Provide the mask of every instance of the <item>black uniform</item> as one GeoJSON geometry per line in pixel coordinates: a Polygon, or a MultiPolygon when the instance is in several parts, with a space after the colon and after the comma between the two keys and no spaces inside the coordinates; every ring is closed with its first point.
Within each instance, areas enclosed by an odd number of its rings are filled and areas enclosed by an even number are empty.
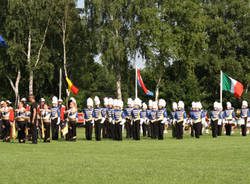
{"type": "Polygon", "coordinates": [[[35,102],[33,102],[30,108],[30,125],[31,135],[31,139],[33,144],[37,144],[37,133],[38,135],[37,128],[37,103],[35,102]],[[34,122],[32,122],[32,121],[34,117],[34,122]],[[33,113],[36,111],[36,114],[33,113]]]}
{"type": "Polygon", "coordinates": [[[87,109],[89,108],[85,108],[84,111],[85,126],[85,130],[86,134],[85,132],[86,138],[88,140],[92,140],[92,135],[93,127],[92,123],[93,117],[93,108],[87,109]]]}

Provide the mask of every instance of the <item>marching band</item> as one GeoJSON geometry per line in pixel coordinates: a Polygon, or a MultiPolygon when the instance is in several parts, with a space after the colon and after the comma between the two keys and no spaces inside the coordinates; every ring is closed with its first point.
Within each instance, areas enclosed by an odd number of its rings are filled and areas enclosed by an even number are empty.
{"type": "MultiPolygon", "coordinates": [[[[143,137],[149,136],[153,139],[163,140],[166,132],[166,125],[170,125],[172,129],[172,137],[178,139],[183,139],[184,130],[189,130],[191,137],[199,138],[204,132],[207,133],[211,128],[213,138],[222,135],[223,127],[225,136],[229,136],[234,133],[234,128],[239,125],[241,135],[246,136],[250,130],[250,112],[247,101],[242,101],[242,108],[235,112],[235,110],[230,102],[226,102],[226,108],[223,112],[222,104],[214,101],[213,108],[208,116],[207,111],[202,108],[201,102],[192,102],[192,107],[189,113],[186,113],[183,101],[175,102],[172,103],[172,112],[169,113],[169,118],[166,108],[166,101],[161,98],[158,102],[149,100],[148,105],[137,98],[136,99],[128,98],[127,105],[125,108],[122,100],[104,97],[104,107],[101,107],[101,102],[97,95],[94,99],[90,98],[87,99],[87,106],[83,111],[86,140],[92,140],[93,127],[96,141],[108,138],[115,140],[121,141],[123,136],[123,131],[126,131],[126,139],[140,140],[141,132],[143,137]]],[[[17,130],[18,143],[23,143],[27,140],[31,141],[36,144],[38,133],[45,143],[49,143],[51,140],[58,140],[59,135],[69,141],[77,141],[77,129],[78,113],[76,100],[71,96],[67,107],[63,106],[63,100],[56,97],[52,98],[51,106],[45,102],[44,98],[40,98],[40,105],[36,104],[34,96],[28,97],[32,105],[28,105],[26,99],[22,98],[14,112],[10,101],[2,101],[0,111],[0,138],[5,142],[9,142],[14,137],[13,132],[17,130]],[[52,139],[50,134],[52,131],[52,139]]]]}

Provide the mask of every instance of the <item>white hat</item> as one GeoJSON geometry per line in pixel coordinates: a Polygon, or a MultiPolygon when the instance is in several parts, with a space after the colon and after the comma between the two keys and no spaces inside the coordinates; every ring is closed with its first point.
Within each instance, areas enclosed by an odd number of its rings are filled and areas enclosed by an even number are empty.
{"type": "Polygon", "coordinates": [[[108,105],[113,105],[113,103],[114,103],[112,98],[109,98],[108,101],[108,105]]]}
{"type": "Polygon", "coordinates": [[[122,110],[123,106],[123,101],[122,100],[118,100],[118,105],[116,106],[119,106],[122,110]]]}
{"type": "Polygon", "coordinates": [[[143,110],[144,108],[147,109],[147,104],[145,103],[142,104],[143,110]]]}
{"type": "Polygon", "coordinates": [[[133,105],[133,101],[132,98],[128,98],[127,103],[129,105],[133,105]]]}
{"type": "Polygon", "coordinates": [[[165,107],[166,105],[166,103],[164,99],[160,99],[159,102],[159,104],[157,105],[165,107]]]}
{"type": "Polygon", "coordinates": [[[5,104],[4,103],[4,101],[1,101],[1,105],[5,104]]]}
{"type": "Polygon", "coordinates": [[[179,109],[180,108],[184,108],[184,102],[183,101],[179,101],[178,104],[179,109]]]}
{"type": "Polygon", "coordinates": [[[150,100],[149,99],[148,106],[152,106],[151,107],[153,106],[153,102],[154,101],[150,100]]]}
{"type": "Polygon", "coordinates": [[[8,99],[6,102],[7,104],[11,104],[11,103],[8,99]]]}
{"type": "Polygon", "coordinates": [[[192,104],[192,108],[195,108],[196,104],[197,103],[193,101],[192,104]]]}
{"type": "Polygon", "coordinates": [[[99,105],[100,103],[99,97],[97,96],[95,96],[94,101],[95,101],[95,105],[99,105]]]}
{"type": "Polygon", "coordinates": [[[227,108],[231,108],[232,106],[230,102],[227,102],[227,108]]]}
{"type": "Polygon", "coordinates": [[[21,100],[22,102],[26,102],[27,101],[26,98],[22,98],[21,100]]]}
{"type": "Polygon", "coordinates": [[[63,102],[63,100],[61,98],[57,101],[59,102],[63,102]]]}
{"type": "Polygon", "coordinates": [[[104,99],[104,105],[108,105],[108,98],[106,96],[104,99]]]}
{"type": "Polygon", "coordinates": [[[40,99],[41,102],[45,102],[45,99],[43,98],[40,99]]]}
{"type": "Polygon", "coordinates": [[[71,101],[75,103],[76,103],[76,101],[74,97],[71,97],[70,100],[71,101]]]}
{"type": "Polygon", "coordinates": [[[152,104],[153,109],[157,109],[158,105],[157,107],[157,102],[153,102],[153,106],[152,104]]]}
{"type": "Polygon", "coordinates": [[[114,99],[113,102],[113,106],[119,106],[119,100],[118,99],[114,99]]]}
{"type": "Polygon", "coordinates": [[[214,103],[214,108],[219,108],[219,104],[216,100],[214,103]]]}
{"type": "Polygon", "coordinates": [[[134,105],[142,106],[141,105],[141,100],[138,98],[137,97],[134,101],[134,105]]]}
{"type": "Polygon", "coordinates": [[[87,100],[87,106],[89,106],[93,107],[93,102],[92,98],[89,97],[87,100]]]}
{"type": "Polygon", "coordinates": [[[197,103],[197,108],[202,109],[202,105],[200,101],[198,102],[197,103]]]}
{"type": "Polygon", "coordinates": [[[242,103],[242,106],[244,106],[248,107],[248,102],[244,100],[242,103]]]}
{"type": "Polygon", "coordinates": [[[177,109],[177,104],[178,103],[174,102],[173,101],[172,106],[173,109],[177,109]]]}

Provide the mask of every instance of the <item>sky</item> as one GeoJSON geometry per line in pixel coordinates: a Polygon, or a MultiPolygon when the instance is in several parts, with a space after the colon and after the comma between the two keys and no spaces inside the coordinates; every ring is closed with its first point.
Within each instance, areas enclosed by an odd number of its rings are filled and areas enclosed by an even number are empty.
{"type": "MultiPolygon", "coordinates": [[[[145,62],[144,60],[138,52],[136,55],[135,61],[134,59],[131,59],[131,64],[136,65],[137,65],[137,67],[141,69],[145,68],[145,62]]],[[[83,8],[84,6],[84,0],[78,0],[77,5],[78,8],[83,8]]],[[[95,61],[99,63],[101,63],[100,56],[101,55],[99,55],[95,57],[95,61]]]]}

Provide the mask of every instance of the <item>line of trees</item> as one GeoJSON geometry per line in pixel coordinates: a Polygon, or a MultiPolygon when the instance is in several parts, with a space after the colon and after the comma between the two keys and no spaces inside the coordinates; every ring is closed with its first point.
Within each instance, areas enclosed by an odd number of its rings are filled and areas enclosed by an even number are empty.
{"type": "MultiPolygon", "coordinates": [[[[20,98],[29,94],[35,94],[37,98],[44,97],[48,99],[58,94],[59,72],[60,67],[64,70],[64,75],[69,77],[80,90],[77,99],[82,108],[85,104],[87,97],[97,95],[101,97],[107,96],[121,98],[125,100],[129,97],[134,97],[134,85],[135,79],[134,62],[139,54],[146,62],[142,74],[146,87],[155,91],[155,99],[164,98],[170,105],[173,101],[182,100],[188,105],[194,100],[201,100],[206,108],[211,108],[212,102],[219,99],[219,75],[221,70],[243,83],[245,90],[242,98],[250,101],[250,96],[248,92],[250,77],[250,0],[227,0],[223,1],[209,0],[111,0],[101,0],[97,1],[85,0],[83,9],[76,8],[76,0],[26,0],[2,0],[0,6],[1,11],[0,20],[0,33],[6,40],[9,48],[0,48],[0,97],[17,102],[20,98]],[[101,62],[95,62],[96,57],[100,58],[101,62]]],[[[242,103],[230,94],[224,93],[224,101],[231,100],[237,107],[242,103]]],[[[139,88],[139,97],[146,101],[150,99],[139,88]]],[[[62,96],[67,97],[65,89],[62,96]]],[[[67,88],[66,82],[63,88],[67,88]]]]}

